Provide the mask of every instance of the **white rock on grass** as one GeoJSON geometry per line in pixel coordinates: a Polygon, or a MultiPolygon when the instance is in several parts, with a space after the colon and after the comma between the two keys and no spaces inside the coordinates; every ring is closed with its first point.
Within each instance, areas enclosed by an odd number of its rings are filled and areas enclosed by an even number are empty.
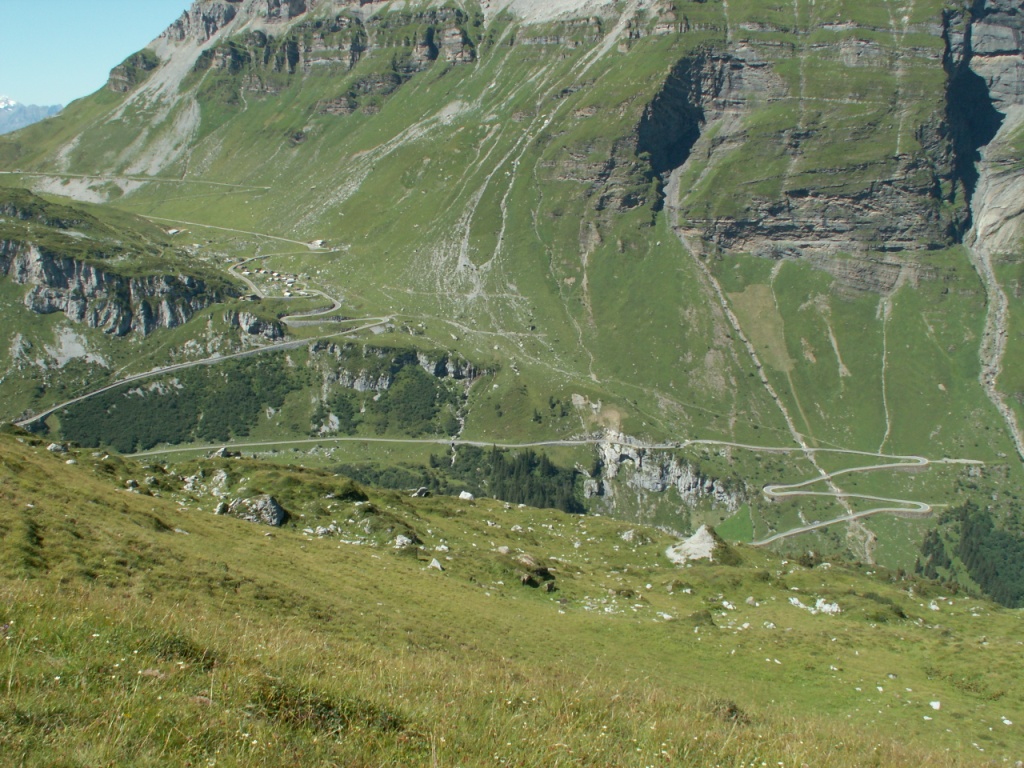
{"type": "Polygon", "coordinates": [[[680,565],[684,565],[693,560],[706,559],[711,561],[718,544],[714,535],[706,525],[702,525],[691,537],[670,547],[666,551],[666,555],[671,562],[680,565]]]}
{"type": "Polygon", "coordinates": [[[813,615],[821,614],[834,615],[841,613],[841,607],[836,603],[829,603],[822,598],[818,598],[814,606],[809,606],[805,604],[797,597],[789,597],[789,603],[794,606],[808,611],[813,615]]]}
{"type": "Polygon", "coordinates": [[[258,523],[277,527],[283,525],[288,518],[288,514],[281,506],[276,499],[268,494],[263,494],[253,498],[237,499],[228,505],[228,514],[250,522],[258,523]]]}

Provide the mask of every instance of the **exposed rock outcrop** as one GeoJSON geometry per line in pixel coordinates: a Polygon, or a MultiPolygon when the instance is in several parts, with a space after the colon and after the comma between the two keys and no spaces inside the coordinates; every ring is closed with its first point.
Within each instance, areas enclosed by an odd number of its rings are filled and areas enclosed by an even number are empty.
{"type": "MultiPolygon", "coordinates": [[[[201,52],[194,66],[197,71],[220,70],[242,75],[241,86],[251,93],[275,94],[281,86],[268,84],[274,74],[307,74],[334,69],[345,71],[352,68],[366,53],[384,49],[393,51],[391,68],[362,78],[349,86],[347,92],[322,100],[318,106],[320,114],[347,115],[362,107],[363,111],[375,111],[379,106],[376,101],[391,94],[410,78],[440,59],[452,65],[471,63],[477,59],[475,45],[468,31],[469,19],[465,12],[451,8],[436,8],[417,13],[395,12],[364,19],[354,13],[294,22],[279,36],[256,28],[217,43],[201,52]]],[[[307,0],[268,0],[267,21],[272,22],[290,21],[306,13],[307,0]]]]}
{"type": "Polygon", "coordinates": [[[997,255],[1017,248],[1022,233],[1020,224],[1024,211],[1024,180],[1019,171],[1019,152],[1011,139],[1024,123],[1024,10],[1013,0],[985,0],[975,4],[970,24],[951,22],[947,68],[952,72],[951,89],[958,85],[956,95],[967,103],[951,119],[959,130],[957,146],[961,155],[959,161],[970,183],[972,219],[976,237],[980,238],[988,252],[997,255]],[[965,96],[969,87],[973,97],[965,96]]]}
{"type": "Polygon", "coordinates": [[[546,26],[542,34],[533,34],[528,30],[514,40],[514,45],[537,45],[575,48],[586,45],[592,45],[601,39],[603,28],[603,21],[598,17],[591,16],[586,18],[564,20],[555,25],[546,26]]]}
{"type": "Polygon", "coordinates": [[[124,336],[133,331],[146,335],[159,328],[172,328],[184,324],[197,312],[224,299],[223,291],[209,288],[204,281],[190,275],[161,275],[129,277],[105,270],[95,265],[49,252],[33,244],[0,240],[0,274],[19,284],[29,286],[24,304],[33,311],[42,314],[62,312],[70,319],[117,336],[124,336]]]}
{"type": "Polygon", "coordinates": [[[311,352],[330,355],[339,361],[338,366],[327,375],[327,382],[358,391],[384,391],[390,387],[399,371],[407,365],[417,365],[432,376],[460,380],[471,380],[487,372],[459,355],[447,352],[428,352],[379,347],[375,345],[335,344],[319,340],[310,347],[311,352]]]}
{"type": "Polygon", "coordinates": [[[438,378],[467,379],[473,379],[482,374],[474,364],[459,355],[452,353],[431,354],[424,352],[417,352],[416,356],[418,364],[428,373],[438,378]]]}
{"type": "Polygon", "coordinates": [[[277,341],[285,337],[285,330],[280,322],[265,320],[250,312],[233,310],[225,314],[225,321],[249,335],[261,336],[271,341],[277,341]]]}
{"type": "MultiPolygon", "coordinates": [[[[928,250],[948,245],[955,215],[941,200],[941,190],[949,189],[954,170],[944,131],[922,126],[918,132],[918,144],[873,169],[852,159],[848,165],[801,176],[800,183],[784,183],[778,196],[752,194],[740,214],[706,216],[706,211],[682,209],[681,229],[691,243],[774,258],[810,258],[819,266],[849,278],[847,254],[861,258],[861,267],[847,283],[854,288],[884,292],[896,282],[873,268],[880,261],[862,258],[868,253],[928,250]],[[865,184],[833,183],[830,178],[861,177],[874,174],[875,180],[865,184]]],[[[730,153],[749,140],[742,116],[756,105],[792,97],[771,63],[755,47],[740,45],[724,52],[702,51],[679,62],[641,120],[639,149],[649,154],[653,171],[663,176],[688,162],[715,164],[727,160],[730,153]]],[[[820,142],[819,127],[785,129],[774,142],[792,156],[791,167],[797,169],[806,144],[820,142]]],[[[860,65],[860,54],[849,65],[860,65]]]]}
{"type": "Polygon", "coordinates": [[[235,19],[242,0],[196,0],[191,7],[163,33],[162,37],[175,42],[180,42],[190,39],[204,42],[210,39],[222,28],[235,19]]]}
{"type": "Polygon", "coordinates": [[[227,514],[250,522],[278,527],[284,524],[289,518],[288,514],[276,499],[272,495],[264,494],[253,498],[237,499],[228,504],[227,514]]]}
{"type": "Polygon", "coordinates": [[[708,477],[685,461],[665,450],[650,449],[639,446],[624,436],[611,433],[597,445],[602,469],[601,485],[592,482],[584,489],[588,496],[601,495],[613,495],[613,480],[643,492],[660,494],[670,489],[675,490],[684,504],[691,506],[706,500],[731,512],[737,509],[743,497],[743,489],[732,487],[725,481],[708,477]]]}
{"type": "Polygon", "coordinates": [[[307,11],[307,0],[267,0],[267,18],[271,20],[288,20],[303,14],[307,11]]]}
{"type": "Polygon", "coordinates": [[[146,49],[134,54],[112,70],[108,79],[107,88],[112,91],[119,93],[126,93],[148,78],[151,73],[159,66],[160,60],[152,50],[146,49]]]}
{"type": "Polygon", "coordinates": [[[1020,3],[1014,0],[985,0],[980,5],[970,29],[970,66],[985,82],[996,110],[1005,113],[1009,107],[1024,103],[1024,13],[1020,3]]]}
{"type": "Polygon", "coordinates": [[[678,565],[686,565],[692,561],[704,559],[710,561],[714,560],[715,553],[724,544],[715,531],[706,525],[701,525],[695,533],[687,539],[669,547],[666,551],[666,555],[670,561],[678,565]]]}

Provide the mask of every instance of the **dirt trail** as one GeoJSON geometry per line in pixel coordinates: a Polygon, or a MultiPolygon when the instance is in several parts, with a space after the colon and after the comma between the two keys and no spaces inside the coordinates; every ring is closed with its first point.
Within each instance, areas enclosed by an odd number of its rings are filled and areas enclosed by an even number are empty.
{"type": "Polygon", "coordinates": [[[203,228],[258,237],[287,243],[302,246],[313,252],[319,252],[324,250],[318,246],[311,243],[257,232],[201,223],[154,216],[143,215],[143,217],[152,221],[169,223],[183,225],[195,228],[203,228]]]}
{"type": "MultiPolygon", "coordinates": [[[[882,354],[880,378],[882,402],[885,420],[885,429],[878,449],[879,453],[883,452],[886,444],[891,436],[891,415],[888,402],[887,372],[888,352],[888,328],[892,310],[892,296],[898,288],[898,283],[892,294],[883,298],[879,306],[878,313],[882,321],[882,354]]],[[[901,280],[904,273],[901,271],[900,276],[901,280]]]]}
{"type": "Polygon", "coordinates": [[[158,177],[150,175],[128,174],[80,174],[37,172],[17,171],[0,171],[0,175],[15,175],[40,178],[67,179],[75,179],[93,181],[127,181],[162,184],[208,186],[246,191],[266,192],[270,191],[271,187],[238,184],[195,179],[158,177]]]}
{"type": "MultiPolygon", "coordinates": [[[[885,5],[889,18],[896,50],[904,52],[909,19],[914,14],[914,0],[911,0],[907,6],[894,9],[893,0],[886,0],[885,5]],[[904,14],[897,20],[896,12],[904,14]]],[[[896,81],[896,104],[907,104],[905,97],[906,65],[906,59],[904,55],[897,54],[894,72],[896,81]]],[[[897,131],[895,154],[898,158],[902,153],[902,139],[907,116],[907,108],[899,109],[899,120],[897,131]]]]}

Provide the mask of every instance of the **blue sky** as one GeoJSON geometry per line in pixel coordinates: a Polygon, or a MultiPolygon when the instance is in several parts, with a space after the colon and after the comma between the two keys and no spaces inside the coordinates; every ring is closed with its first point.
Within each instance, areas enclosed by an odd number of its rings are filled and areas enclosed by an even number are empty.
{"type": "Polygon", "coordinates": [[[92,93],[104,85],[110,70],[132,53],[144,47],[192,5],[190,0],[37,0],[31,1],[0,0],[0,93],[22,103],[43,105],[64,104],[92,93]]]}

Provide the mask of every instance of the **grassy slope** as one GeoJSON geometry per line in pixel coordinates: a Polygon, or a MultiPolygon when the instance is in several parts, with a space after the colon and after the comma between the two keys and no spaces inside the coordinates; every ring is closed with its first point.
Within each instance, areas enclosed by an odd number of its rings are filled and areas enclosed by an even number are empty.
{"type": "Polygon", "coordinates": [[[369,506],[343,500],[353,487],[342,479],[247,461],[203,463],[207,484],[223,468],[232,496],[240,485],[274,493],[297,519],[279,531],[209,514],[217,499],[206,492],[184,492],[180,480],[155,468],[77,453],[74,467],[36,445],[0,437],[0,588],[4,595],[0,652],[8,693],[0,707],[4,762],[32,765],[215,763],[221,765],[338,762],[353,765],[605,765],[812,764],[957,765],[1019,752],[1019,726],[1004,725],[1000,717],[1021,709],[1014,668],[1020,616],[979,601],[946,597],[926,583],[897,583],[838,567],[825,574],[743,549],[741,565],[677,569],[664,561],[664,534],[637,528],[632,543],[620,539],[623,523],[441,498],[414,501],[397,494],[372,492],[369,506]],[[554,567],[558,589],[553,595],[518,586],[514,562],[497,549],[529,553],[554,567]],[[372,504],[372,532],[362,546],[302,535],[305,525],[365,517],[372,504]],[[812,615],[788,602],[795,596],[810,604],[819,596],[843,606],[840,616],[812,615]],[[399,553],[386,544],[397,529],[419,534],[426,550],[399,553]],[[143,494],[123,490],[128,478],[142,481],[143,494]],[[443,574],[425,567],[434,555],[446,565],[443,574]],[[449,553],[431,552],[443,540],[449,553]]]}

